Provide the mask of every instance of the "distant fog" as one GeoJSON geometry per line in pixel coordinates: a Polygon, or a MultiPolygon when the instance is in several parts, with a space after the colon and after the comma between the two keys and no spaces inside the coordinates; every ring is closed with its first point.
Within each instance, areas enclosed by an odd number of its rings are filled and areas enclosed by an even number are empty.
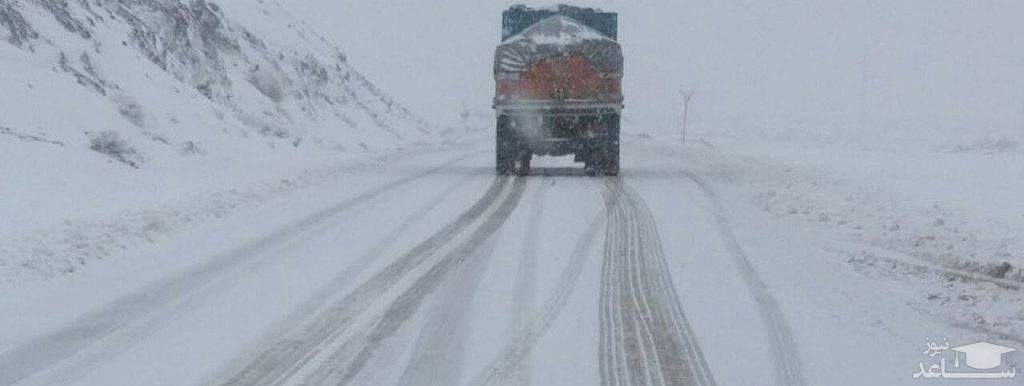
{"type": "MultiPolygon", "coordinates": [[[[924,137],[937,132],[974,138],[989,135],[1020,136],[1024,129],[1024,3],[1018,0],[815,0],[706,0],[702,1],[578,2],[620,12],[620,38],[626,58],[627,118],[635,125],[654,130],[677,130],[680,118],[681,88],[697,91],[692,107],[693,128],[698,132],[817,131],[838,135],[924,137]]],[[[386,91],[421,115],[440,123],[457,122],[463,100],[474,110],[489,111],[493,88],[491,74],[493,47],[499,41],[500,13],[509,3],[497,1],[393,1],[281,0],[297,16],[305,18],[349,55],[351,62],[386,91]]]]}

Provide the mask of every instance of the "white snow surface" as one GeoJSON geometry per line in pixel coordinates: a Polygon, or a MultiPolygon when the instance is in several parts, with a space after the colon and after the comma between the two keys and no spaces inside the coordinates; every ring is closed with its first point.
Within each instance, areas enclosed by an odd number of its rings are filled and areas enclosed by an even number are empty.
{"type": "Polygon", "coordinates": [[[401,149],[439,142],[438,130],[403,108],[347,64],[344,54],[273,1],[240,2],[172,1],[76,1],[62,2],[13,0],[0,5],[0,97],[0,225],[0,281],[41,279],[68,272],[191,223],[200,223],[304,182],[299,181],[343,161],[368,160],[401,149]]]}
{"type": "MultiPolygon", "coordinates": [[[[1020,348],[1023,322],[1019,267],[1001,277],[932,253],[942,248],[903,245],[914,234],[941,234],[932,223],[931,203],[938,202],[942,218],[962,234],[983,230],[1002,236],[1007,245],[980,238],[970,243],[988,251],[1015,250],[1020,234],[971,222],[978,211],[959,205],[958,193],[938,192],[924,202],[912,191],[876,187],[881,179],[844,178],[830,170],[859,170],[853,156],[824,157],[821,150],[796,151],[779,145],[740,146],[706,136],[685,147],[647,135],[641,127],[627,127],[621,179],[587,178],[566,159],[538,158],[531,177],[496,179],[491,172],[490,137],[426,152],[402,152],[376,165],[338,167],[333,176],[226,214],[223,218],[126,250],[125,255],[43,283],[4,285],[0,329],[0,381],[24,384],[244,384],[278,382],[285,384],[479,384],[513,382],[586,385],[602,383],[602,343],[624,338],[600,327],[603,320],[631,315],[606,312],[607,299],[621,307],[630,305],[601,295],[615,284],[629,261],[615,252],[624,238],[639,237],[642,243],[626,250],[644,260],[655,246],[664,252],[664,266],[646,278],[669,277],[702,358],[688,357],[680,364],[704,362],[717,384],[813,385],[914,384],[926,337],[964,344],[981,340],[1020,348]],[[636,204],[647,208],[611,215],[636,204]]],[[[917,159],[964,157],[980,164],[1003,163],[1020,155],[918,153],[917,159]]],[[[892,174],[924,186],[934,178],[921,170],[943,167],[926,162],[914,172],[892,174]]],[[[1005,259],[1020,267],[1016,253],[977,259],[980,265],[1005,259]]],[[[649,292],[645,305],[664,308],[655,292],[649,292]]],[[[1021,367],[1019,354],[1004,355],[1005,365],[1021,367]]],[[[881,158],[904,156],[866,151],[857,155],[881,158]]],[[[1002,216],[1008,225],[1021,226],[1020,217],[1002,216]]]]}

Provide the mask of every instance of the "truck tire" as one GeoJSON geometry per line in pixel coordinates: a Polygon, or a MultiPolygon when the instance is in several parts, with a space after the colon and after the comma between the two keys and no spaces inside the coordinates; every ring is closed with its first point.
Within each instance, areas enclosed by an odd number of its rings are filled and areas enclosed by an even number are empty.
{"type": "Polygon", "coordinates": [[[515,170],[517,140],[510,126],[508,117],[503,115],[498,117],[496,131],[496,173],[500,175],[511,175],[515,170]]]}
{"type": "Polygon", "coordinates": [[[606,116],[602,119],[607,131],[608,136],[602,147],[600,159],[600,169],[603,174],[611,176],[615,176],[619,174],[620,170],[620,143],[619,139],[621,118],[619,114],[611,114],[606,116]]]}
{"type": "Polygon", "coordinates": [[[600,169],[603,174],[609,176],[617,176],[620,171],[620,164],[619,159],[620,147],[618,139],[616,138],[605,143],[601,158],[601,164],[600,169]]]}
{"type": "Polygon", "coordinates": [[[516,174],[521,176],[525,176],[529,175],[531,167],[532,155],[527,149],[520,147],[519,152],[516,158],[516,161],[514,166],[516,174]]]}
{"type": "Polygon", "coordinates": [[[584,169],[588,175],[594,175],[598,174],[601,168],[602,162],[601,154],[603,150],[603,146],[592,144],[579,151],[578,155],[584,163],[584,169]]]}

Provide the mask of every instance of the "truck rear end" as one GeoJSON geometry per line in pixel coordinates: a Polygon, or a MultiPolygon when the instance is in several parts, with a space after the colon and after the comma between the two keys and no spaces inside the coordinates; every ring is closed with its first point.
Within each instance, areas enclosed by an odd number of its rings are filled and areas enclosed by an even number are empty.
{"type": "Polygon", "coordinates": [[[617,14],[562,5],[553,8],[535,9],[519,5],[511,8],[503,14],[503,40],[496,50],[494,68],[496,87],[494,105],[497,115],[496,167],[498,174],[528,173],[532,155],[575,155],[576,162],[583,162],[588,170],[614,176],[619,173],[619,125],[623,102],[621,87],[623,59],[617,39],[617,14]]]}

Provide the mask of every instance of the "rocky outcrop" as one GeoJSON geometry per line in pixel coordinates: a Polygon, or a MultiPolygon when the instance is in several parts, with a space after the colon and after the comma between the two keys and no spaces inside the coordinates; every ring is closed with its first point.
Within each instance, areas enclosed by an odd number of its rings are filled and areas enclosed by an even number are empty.
{"type": "Polygon", "coordinates": [[[12,1],[0,3],[0,32],[6,32],[6,41],[11,44],[18,47],[25,47],[30,41],[39,38],[38,34],[19,11],[19,4],[17,0],[10,0],[12,1]]]}

